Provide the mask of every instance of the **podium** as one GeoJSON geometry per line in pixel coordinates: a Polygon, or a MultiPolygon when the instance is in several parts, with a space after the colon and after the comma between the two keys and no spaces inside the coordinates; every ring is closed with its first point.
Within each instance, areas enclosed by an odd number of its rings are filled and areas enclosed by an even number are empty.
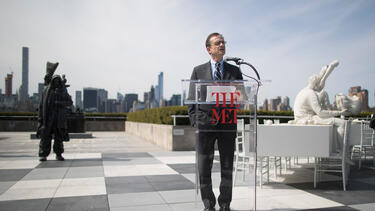
{"type": "MultiPolygon", "coordinates": [[[[244,177],[236,180],[234,186],[232,181],[226,180],[228,173],[220,178],[221,182],[219,188],[216,183],[212,183],[216,199],[218,198],[217,188],[224,191],[232,189],[232,203],[231,207],[233,207],[233,202],[239,194],[241,199],[246,200],[246,210],[256,210],[257,158],[257,95],[262,82],[255,80],[234,80],[230,81],[222,80],[217,81],[211,80],[182,80],[182,97],[184,105],[188,105],[189,111],[190,121],[195,129],[195,202],[202,202],[198,196],[201,195],[200,172],[211,169],[204,170],[202,162],[202,154],[199,163],[199,154],[206,149],[200,149],[203,142],[214,139],[219,139],[215,142],[221,141],[222,146],[229,146],[228,149],[218,146],[219,150],[227,152],[238,148],[235,138],[238,134],[240,126],[239,121],[243,127],[244,123],[249,126],[244,127],[241,132],[248,134],[242,138],[250,139],[243,142],[247,142],[246,149],[239,149],[246,153],[248,165],[244,170],[244,177]],[[251,114],[244,118],[239,118],[237,113],[244,110],[249,110],[251,114]]],[[[214,162],[228,161],[219,156],[219,159],[214,159],[214,162]]],[[[209,180],[212,178],[205,175],[201,177],[209,180]]],[[[205,180],[202,190],[207,185],[205,180]]],[[[235,170],[236,166],[234,166],[233,171],[235,170]]],[[[232,176],[236,175],[231,172],[232,176]]],[[[212,166],[207,167],[212,169],[212,166]]]]}

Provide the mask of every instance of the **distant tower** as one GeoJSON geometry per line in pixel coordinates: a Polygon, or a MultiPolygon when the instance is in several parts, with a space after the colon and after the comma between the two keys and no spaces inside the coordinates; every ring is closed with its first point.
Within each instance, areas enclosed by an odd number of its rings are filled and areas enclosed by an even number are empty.
{"type": "Polygon", "coordinates": [[[12,83],[13,73],[9,74],[7,74],[7,77],[5,79],[5,96],[11,96],[12,94],[12,83]]]}
{"type": "Polygon", "coordinates": [[[23,101],[27,100],[29,96],[28,93],[29,72],[29,48],[27,47],[22,47],[22,83],[20,89],[20,100],[23,101]]]}
{"type": "Polygon", "coordinates": [[[96,88],[83,88],[83,107],[84,111],[90,113],[97,112],[99,111],[98,106],[99,108],[99,104],[98,89],[96,88]]]}
{"type": "Polygon", "coordinates": [[[124,108],[124,112],[131,112],[131,110],[134,104],[134,102],[138,102],[138,94],[134,94],[130,93],[131,94],[125,94],[124,98],[125,104],[124,108]]]}
{"type": "Polygon", "coordinates": [[[82,92],[80,91],[76,91],[75,95],[76,99],[75,102],[76,103],[75,107],[81,109],[83,109],[82,96],[82,92]]]}
{"type": "Polygon", "coordinates": [[[278,97],[274,99],[270,99],[269,101],[268,110],[271,111],[275,111],[277,110],[277,106],[281,103],[281,98],[279,95],[278,97]]]}
{"type": "Polygon", "coordinates": [[[38,83],[38,94],[41,98],[43,91],[44,87],[44,83],[38,83]]]}
{"type": "Polygon", "coordinates": [[[163,96],[164,98],[163,91],[163,72],[159,72],[161,73],[158,75],[158,99],[156,100],[160,100],[159,101],[164,99],[163,96]]]}
{"type": "Polygon", "coordinates": [[[362,104],[362,111],[367,111],[369,110],[368,99],[368,90],[364,89],[361,89],[361,86],[357,86],[353,87],[350,87],[349,92],[349,96],[355,96],[359,97],[360,100],[362,104]]]}
{"type": "Polygon", "coordinates": [[[160,97],[159,85],[156,85],[155,88],[155,99],[158,103],[159,102],[161,98],[160,97]]]}
{"type": "Polygon", "coordinates": [[[266,98],[263,103],[262,109],[265,111],[268,111],[268,101],[266,98]]]}
{"type": "Polygon", "coordinates": [[[117,101],[120,102],[123,100],[124,96],[125,95],[120,94],[122,93],[117,92],[117,101]]]}

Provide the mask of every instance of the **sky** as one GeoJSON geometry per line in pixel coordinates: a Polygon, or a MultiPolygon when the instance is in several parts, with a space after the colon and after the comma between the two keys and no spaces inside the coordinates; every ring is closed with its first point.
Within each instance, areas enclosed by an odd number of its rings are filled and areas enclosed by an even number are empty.
{"type": "MultiPolygon", "coordinates": [[[[5,93],[5,84],[4,79],[8,73],[13,72],[13,94],[20,87],[22,78],[22,46],[29,47],[29,94],[37,92],[37,84],[43,82],[47,61],[60,63],[55,74],[65,74],[70,86],[68,90],[75,100],[75,90],[81,90],[85,87],[103,88],[107,90],[110,98],[116,98],[117,94],[137,93],[142,102],[144,92],[149,91],[151,86],[157,84],[157,75],[164,71],[164,98],[169,99],[172,94],[181,94],[181,79],[189,79],[194,66],[207,62],[210,58],[204,46],[207,35],[213,32],[218,32],[224,35],[227,45],[226,55],[239,57],[252,64],[259,72],[261,79],[270,81],[261,88],[260,103],[265,97],[272,98],[289,96],[292,105],[298,92],[307,85],[309,77],[313,74],[318,74],[323,66],[337,60],[341,63],[327,79],[325,89],[328,93],[332,104],[335,94],[340,93],[348,94],[348,89],[352,86],[359,86],[369,91],[369,106],[375,106],[375,69],[375,0],[283,0],[250,1],[246,0],[229,1],[211,0],[204,1],[192,0],[111,0],[104,1],[93,0],[0,0],[0,70],[1,76],[0,87],[5,93]]],[[[243,73],[254,76],[253,72],[247,68],[242,68],[243,73]]]]}

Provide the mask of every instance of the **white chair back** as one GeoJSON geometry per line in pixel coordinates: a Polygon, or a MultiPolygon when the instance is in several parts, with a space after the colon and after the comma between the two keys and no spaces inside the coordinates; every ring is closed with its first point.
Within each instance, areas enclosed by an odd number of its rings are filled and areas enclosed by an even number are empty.
{"type": "Polygon", "coordinates": [[[375,136],[374,134],[375,130],[369,127],[370,122],[368,121],[362,121],[361,124],[361,139],[360,144],[363,145],[369,145],[374,146],[374,140],[375,136]]]}

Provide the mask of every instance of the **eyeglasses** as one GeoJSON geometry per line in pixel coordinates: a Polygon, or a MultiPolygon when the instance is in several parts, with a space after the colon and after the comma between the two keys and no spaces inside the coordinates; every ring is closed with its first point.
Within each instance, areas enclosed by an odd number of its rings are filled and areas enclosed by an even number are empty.
{"type": "Polygon", "coordinates": [[[219,46],[221,44],[225,45],[226,43],[226,41],[219,41],[212,43],[216,46],[219,46]]]}

